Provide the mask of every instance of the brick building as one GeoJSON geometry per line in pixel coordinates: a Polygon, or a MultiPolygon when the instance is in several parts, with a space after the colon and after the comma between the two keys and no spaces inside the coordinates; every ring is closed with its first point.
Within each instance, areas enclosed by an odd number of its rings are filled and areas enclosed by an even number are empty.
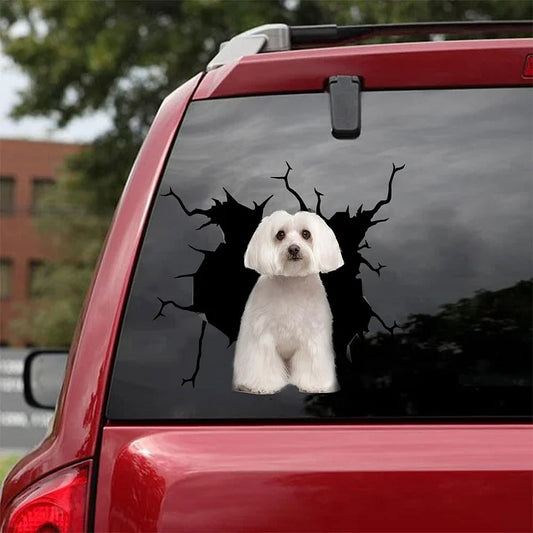
{"type": "Polygon", "coordinates": [[[0,139],[0,345],[21,345],[23,341],[15,337],[10,327],[10,323],[16,316],[18,307],[32,298],[32,281],[36,271],[43,262],[52,258],[53,253],[45,235],[40,232],[35,221],[35,215],[41,209],[43,195],[53,187],[57,176],[66,156],[80,150],[81,145],[39,141],[0,139]]]}

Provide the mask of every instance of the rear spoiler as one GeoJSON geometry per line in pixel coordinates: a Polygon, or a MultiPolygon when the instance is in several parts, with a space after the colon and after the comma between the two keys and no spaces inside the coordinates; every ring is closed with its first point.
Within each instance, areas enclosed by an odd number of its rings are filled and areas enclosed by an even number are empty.
{"type": "Polygon", "coordinates": [[[219,53],[213,58],[207,66],[207,72],[241,57],[261,53],[353,43],[376,37],[411,35],[423,36],[457,34],[461,35],[518,33],[531,35],[533,31],[533,21],[527,20],[515,20],[513,21],[471,21],[449,22],[426,22],[414,23],[343,26],[331,25],[291,26],[284,24],[268,24],[253,28],[234,37],[230,40],[221,44],[219,53]]]}

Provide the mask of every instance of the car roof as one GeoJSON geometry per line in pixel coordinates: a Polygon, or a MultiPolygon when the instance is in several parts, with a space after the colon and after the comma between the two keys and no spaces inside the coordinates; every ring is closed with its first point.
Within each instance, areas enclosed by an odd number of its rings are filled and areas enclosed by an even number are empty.
{"type": "Polygon", "coordinates": [[[519,38],[515,39],[494,39],[381,44],[285,51],[243,56],[207,72],[194,96],[194,100],[253,95],[298,92],[323,91],[328,77],[338,75],[359,76],[363,81],[363,90],[489,87],[530,86],[533,78],[526,73],[526,65],[531,56],[533,39],[519,38]]]}

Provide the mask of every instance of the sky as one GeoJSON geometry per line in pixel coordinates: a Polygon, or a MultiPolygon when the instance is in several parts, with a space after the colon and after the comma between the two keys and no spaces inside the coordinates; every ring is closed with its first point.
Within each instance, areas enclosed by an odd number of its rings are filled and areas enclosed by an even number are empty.
{"type": "Polygon", "coordinates": [[[60,129],[56,127],[53,120],[45,118],[26,118],[19,120],[15,120],[9,117],[10,110],[16,105],[19,99],[18,93],[29,85],[27,77],[0,49],[0,138],[43,140],[49,140],[61,142],[90,142],[101,133],[109,128],[111,122],[105,113],[96,113],[71,121],[67,127],[60,129]]]}

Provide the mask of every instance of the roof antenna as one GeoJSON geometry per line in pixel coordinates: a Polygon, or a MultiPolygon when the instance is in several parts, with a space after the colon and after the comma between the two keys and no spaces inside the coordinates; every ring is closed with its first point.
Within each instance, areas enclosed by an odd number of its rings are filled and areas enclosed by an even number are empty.
{"type": "Polygon", "coordinates": [[[330,77],[328,81],[328,85],[330,97],[330,103],[332,134],[336,139],[354,139],[358,138],[361,132],[361,79],[356,76],[346,76],[340,75],[330,77]]]}

